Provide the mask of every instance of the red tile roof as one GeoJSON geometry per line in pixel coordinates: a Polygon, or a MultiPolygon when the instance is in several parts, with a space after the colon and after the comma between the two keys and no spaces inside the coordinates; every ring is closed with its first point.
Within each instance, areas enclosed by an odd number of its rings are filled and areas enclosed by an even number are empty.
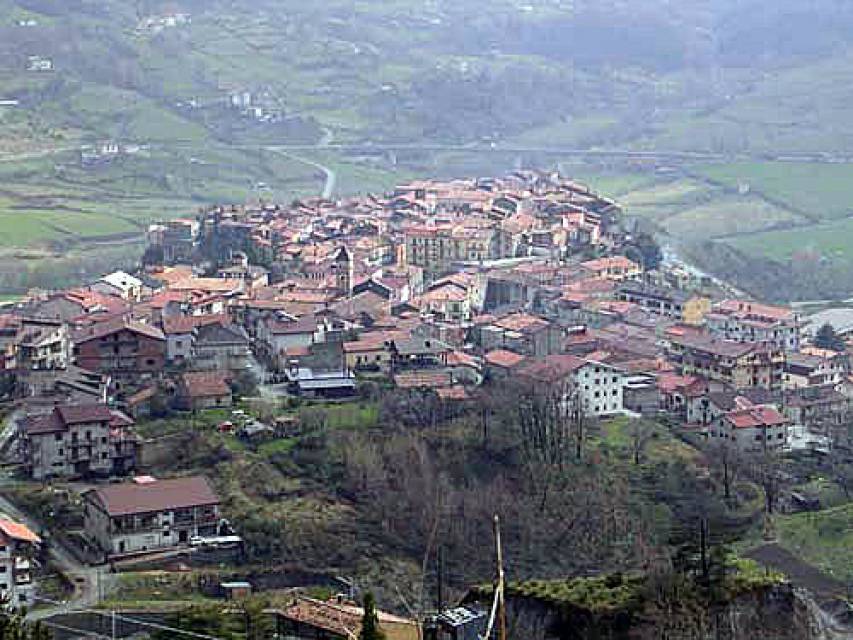
{"type": "Polygon", "coordinates": [[[0,532],[7,537],[16,540],[36,544],[41,543],[41,539],[24,524],[19,523],[6,519],[0,519],[0,532]]]}
{"type": "Polygon", "coordinates": [[[527,314],[521,313],[507,316],[496,321],[494,325],[507,330],[525,333],[532,333],[547,328],[551,323],[545,319],[527,314]]]}
{"type": "Polygon", "coordinates": [[[552,383],[560,382],[576,371],[580,369],[588,363],[582,358],[570,355],[550,355],[543,359],[534,361],[523,368],[517,373],[522,376],[538,381],[552,383]]]}
{"type": "Polygon", "coordinates": [[[447,387],[451,385],[451,378],[450,374],[444,371],[412,371],[400,373],[394,376],[394,381],[399,388],[408,389],[418,388],[437,389],[443,387],[447,387]]]}
{"type": "Polygon", "coordinates": [[[191,372],[182,374],[182,386],[187,397],[194,398],[217,397],[229,395],[231,391],[224,373],[218,372],[191,372]]]}
{"type": "Polygon", "coordinates": [[[181,334],[190,333],[197,328],[214,324],[228,324],[230,321],[226,314],[209,314],[207,315],[194,315],[190,316],[184,315],[169,316],[163,319],[163,332],[166,334],[181,334]]]}
{"type": "Polygon", "coordinates": [[[122,317],[119,317],[95,324],[74,334],[74,340],[77,344],[91,341],[123,330],[127,330],[157,340],[165,340],[165,336],[161,330],[156,327],[122,317]]]}
{"type": "Polygon", "coordinates": [[[758,428],[780,426],[788,422],[786,418],[773,407],[768,405],[759,405],[737,410],[725,414],[725,418],[731,423],[734,428],[758,428]]]}
{"type": "Polygon", "coordinates": [[[485,359],[486,363],[495,366],[506,368],[511,368],[520,364],[526,360],[526,356],[521,355],[507,350],[500,349],[489,352],[485,354],[485,359]]]}
{"type": "Polygon", "coordinates": [[[468,400],[470,397],[464,387],[460,385],[456,385],[449,387],[436,389],[436,393],[440,399],[447,401],[461,401],[468,400]]]}
{"type": "Polygon", "coordinates": [[[111,517],[156,512],[219,504],[219,500],[206,478],[199,476],[168,480],[160,480],[146,484],[125,483],[97,488],[85,494],[87,498],[93,497],[102,504],[111,517]]]}

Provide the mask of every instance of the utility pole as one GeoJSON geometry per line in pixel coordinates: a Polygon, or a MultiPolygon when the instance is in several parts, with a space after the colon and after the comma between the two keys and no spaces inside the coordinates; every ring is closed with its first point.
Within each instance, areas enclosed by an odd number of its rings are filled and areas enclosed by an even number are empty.
{"type": "Polygon", "coordinates": [[[437,595],[438,599],[437,606],[439,615],[443,614],[444,604],[443,581],[444,580],[443,571],[443,565],[444,561],[443,554],[443,546],[439,545],[437,552],[437,595]]]}
{"type": "Polygon", "coordinates": [[[112,632],[111,634],[112,640],[116,640],[116,614],[115,610],[111,610],[111,622],[112,632]]]}
{"type": "Polygon", "coordinates": [[[494,518],[494,525],[496,549],[497,569],[497,577],[498,583],[497,587],[499,626],[499,633],[498,640],[507,640],[507,627],[505,597],[505,577],[503,565],[503,560],[500,529],[500,517],[496,514],[494,518]]]}

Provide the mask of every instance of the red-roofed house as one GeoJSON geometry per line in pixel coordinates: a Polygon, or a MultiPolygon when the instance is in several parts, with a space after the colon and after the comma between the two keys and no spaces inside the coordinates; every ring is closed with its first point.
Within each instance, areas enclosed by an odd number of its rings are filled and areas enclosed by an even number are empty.
{"type": "Polygon", "coordinates": [[[486,353],[484,359],[488,373],[493,377],[497,378],[510,376],[514,370],[527,361],[527,356],[522,355],[503,349],[496,349],[486,353]]]}
{"type": "Polygon", "coordinates": [[[75,333],[73,337],[76,364],[87,370],[110,374],[117,382],[117,387],[127,382],[135,382],[142,378],[159,374],[165,366],[167,346],[166,338],[162,331],[156,327],[123,318],[116,319],[95,324],[75,333]]]}
{"type": "Polygon", "coordinates": [[[31,571],[31,565],[32,547],[41,544],[40,538],[25,525],[5,518],[0,518],[0,599],[12,609],[31,607],[34,603],[34,584],[31,571]]]}
{"type": "Polygon", "coordinates": [[[569,389],[568,393],[577,393],[585,414],[589,416],[606,416],[624,412],[623,398],[625,375],[621,369],[615,366],[570,355],[552,355],[532,362],[519,369],[518,375],[543,389],[558,389],[562,386],[569,389]]]}
{"type": "Polygon", "coordinates": [[[801,325],[799,317],[791,308],[771,306],[745,300],[726,300],[719,303],[705,317],[705,323],[711,334],[718,338],[740,342],[761,343],[771,343],[781,350],[792,352],[799,350],[801,325]]]}
{"type": "Polygon", "coordinates": [[[87,536],[101,548],[109,557],[156,551],[189,543],[193,537],[217,535],[220,516],[219,499],[205,478],[199,476],[174,479],[116,484],[93,489],[83,494],[84,508],[84,525],[87,536]]]}
{"type": "Polygon", "coordinates": [[[700,401],[708,394],[709,388],[707,380],[698,376],[685,376],[670,372],[663,372],[657,375],[657,383],[660,395],[660,408],[672,414],[687,423],[696,424],[703,422],[703,408],[700,401]]]}
{"type": "Polygon", "coordinates": [[[638,278],[642,272],[640,265],[623,256],[612,256],[588,261],[581,264],[582,268],[590,273],[593,277],[603,279],[620,282],[625,280],[638,278]]]}
{"type": "Polygon", "coordinates": [[[716,442],[727,440],[742,452],[753,453],[762,453],[768,451],[779,451],[786,448],[790,421],[772,405],[753,405],[745,401],[742,406],[721,415],[712,422],[707,433],[709,441],[716,442]]]}
{"type": "Polygon", "coordinates": [[[176,404],[179,409],[195,411],[206,409],[221,408],[231,408],[233,399],[231,390],[225,372],[185,372],[180,378],[176,392],[176,404]]]}

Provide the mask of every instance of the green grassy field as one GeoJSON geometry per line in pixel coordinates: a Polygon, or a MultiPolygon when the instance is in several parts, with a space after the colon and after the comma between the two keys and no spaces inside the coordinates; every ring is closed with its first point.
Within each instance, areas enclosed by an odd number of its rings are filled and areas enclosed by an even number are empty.
{"type": "Polygon", "coordinates": [[[757,197],[715,195],[707,202],[694,206],[674,215],[666,220],[664,226],[669,233],[681,239],[693,240],[717,237],[728,237],[752,233],[780,226],[790,226],[804,223],[804,218],[775,206],[757,197]]]}
{"type": "Polygon", "coordinates": [[[782,545],[831,576],[845,582],[853,581],[853,504],[849,503],[843,506],[818,512],[800,514],[789,516],[782,516],[776,519],[776,526],[782,545]]]}
{"type": "Polygon", "coordinates": [[[833,222],[790,230],[772,231],[728,239],[727,242],[736,248],[748,253],[754,253],[784,262],[796,255],[807,255],[817,258],[823,257],[848,263],[853,262],[853,246],[849,240],[853,235],[853,220],[842,220],[833,222]]]}
{"type": "Polygon", "coordinates": [[[645,148],[668,148],[717,151],[732,153],[773,151],[784,152],[847,151],[853,143],[853,124],[849,117],[848,106],[853,95],[853,58],[848,54],[810,62],[798,66],[773,70],[747,81],[742,94],[729,96],[718,109],[687,111],[682,109],[655,125],[656,132],[641,139],[636,145],[645,148]]]}
{"type": "Polygon", "coordinates": [[[736,189],[740,186],[748,187],[752,193],[784,204],[811,217],[822,219],[836,219],[850,216],[853,212],[853,164],[831,164],[774,162],[770,163],[738,163],[700,167],[699,173],[731,189],[736,189]]]}

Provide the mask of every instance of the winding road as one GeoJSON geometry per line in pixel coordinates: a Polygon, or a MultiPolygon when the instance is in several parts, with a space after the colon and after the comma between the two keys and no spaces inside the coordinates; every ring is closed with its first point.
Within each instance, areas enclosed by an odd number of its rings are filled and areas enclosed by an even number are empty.
{"type": "MultiPolygon", "coordinates": [[[[298,162],[320,170],[325,176],[325,180],[321,195],[324,200],[330,200],[334,194],[337,181],[337,175],[336,171],[327,166],[315,161],[295,154],[285,148],[274,146],[266,147],[266,150],[286,157],[298,162]]],[[[323,136],[316,146],[308,149],[321,150],[330,148],[334,139],[334,135],[330,128],[323,128],[323,136]]]]}

